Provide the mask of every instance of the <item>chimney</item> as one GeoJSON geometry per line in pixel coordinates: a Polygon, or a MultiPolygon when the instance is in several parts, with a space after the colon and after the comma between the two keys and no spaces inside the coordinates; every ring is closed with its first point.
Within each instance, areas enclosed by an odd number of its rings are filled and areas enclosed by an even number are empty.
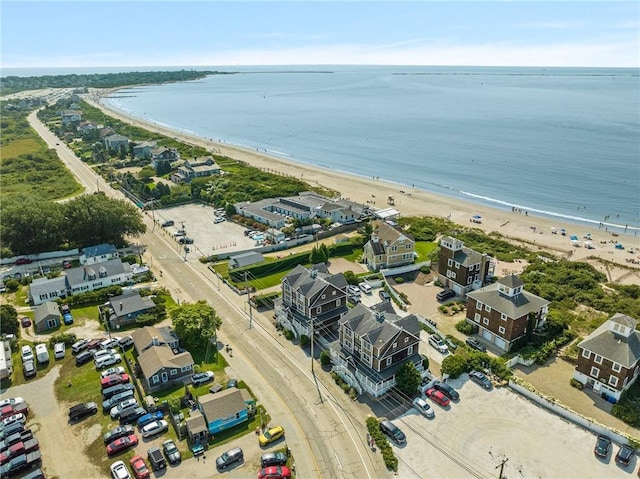
{"type": "Polygon", "coordinates": [[[123,303],[121,302],[119,302],[120,311],[124,310],[123,309],[123,303]]]}
{"type": "Polygon", "coordinates": [[[153,336],[152,341],[152,345],[155,346],[159,346],[160,344],[157,336],[153,336]]]}
{"type": "Polygon", "coordinates": [[[377,311],[375,314],[375,316],[376,320],[380,322],[384,322],[385,317],[383,311],[377,311]]]}
{"type": "Polygon", "coordinates": [[[316,270],[312,268],[310,271],[310,276],[313,280],[314,279],[317,277],[317,270],[316,270]]]}

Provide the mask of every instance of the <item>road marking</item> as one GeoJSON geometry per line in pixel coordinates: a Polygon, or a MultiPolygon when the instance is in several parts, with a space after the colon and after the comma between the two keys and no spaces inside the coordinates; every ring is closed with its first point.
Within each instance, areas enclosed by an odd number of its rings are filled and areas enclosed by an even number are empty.
{"type": "Polygon", "coordinates": [[[342,472],[343,468],[340,461],[338,456],[337,453],[334,452],[335,458],[339,466],[339,468],[342,472]]]}
{"type": "Polygon", "coordinates": [[[307,403],[306,404],[310,411],[313,415],[314,417],[318,417],[317,416],[315,412],[314,408],[311,404],[307,403]]]}

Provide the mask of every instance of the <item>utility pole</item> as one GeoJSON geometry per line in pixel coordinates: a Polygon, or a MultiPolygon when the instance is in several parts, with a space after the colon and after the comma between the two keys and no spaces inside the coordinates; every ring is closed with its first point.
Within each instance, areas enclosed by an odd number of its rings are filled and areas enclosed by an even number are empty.
{"type": "Polygon", "coordinates": [[[323,401],[318,382],[315,374],[314,367],[314,341],[315,337],[314,320],[314,316],[311,316],[310,329],[311,327],[310,335],[311,355],[310,353],[311,359],[311,369],[312,375],[318,391],[319,399],[318,404],[322,403],[323,401]]]}
{"type": "Polygon", "coordinates": [[[495,467],[497,468],[494,469],[500,468],[499,474],[499,478],[497,479],[503,479],[503,473],[504,465],[508,462],[508,458],[504,458],[501,462],[501,464],[495,467]]]}
{"type": "Polygon", "coordinates": [[[252,327],[252,307],[250,293],[247,275],[248,277],[248,272],[246,271],[244,272],[245,282],[245,287],[247,291],[247,301],[249,309],[249,329],[253,328],[252,327]]]}

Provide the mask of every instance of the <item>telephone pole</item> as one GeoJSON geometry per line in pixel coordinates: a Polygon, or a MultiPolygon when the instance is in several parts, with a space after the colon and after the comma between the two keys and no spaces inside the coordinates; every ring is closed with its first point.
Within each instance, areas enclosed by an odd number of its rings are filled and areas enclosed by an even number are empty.
{"type": "Polygon", "coordinates": [[[504,458],[501,462],[495,469],[500,468],[499,475],[498,479],[503,479],[503,473],[504,465],[508,462],[508,458],[504,458]]]}
{"type": "Polygon", "coordinates": [[[253,328],[252,327],[252,308],[250,292],[248,284],[248,280],[247,277],[248,273],[246,270],[244,274],[245,280],[245,287],[247,291],[247,295],[248,301],[247,299],[249,310],[249,329],[253,328]]]}

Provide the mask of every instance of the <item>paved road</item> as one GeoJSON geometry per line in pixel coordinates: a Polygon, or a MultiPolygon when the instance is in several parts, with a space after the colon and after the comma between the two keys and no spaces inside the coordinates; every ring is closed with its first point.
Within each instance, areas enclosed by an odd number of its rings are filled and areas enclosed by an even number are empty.
{"type": "MultiPolygon", "coordinates": [[[[150,217],[145,216],[148,232],[135,241],[146,246],[146,255],[152,257],[154,269],[163,270],[162,283],[167,285],[180,302],[206,300],[223,319],[223,327],[218,339],[232,345],[234,354],[228,360],[234,371],[248,383],[272,416],[272,423],[285,426],[287,444],[296,458],[298,476],[306,478],[321,477],[366,478],[390,476],[383,465],[379,454],[372,456],[364,441],[365,433],[363,413],[352,406],[341,391],[335,397],[331,391],[337,389],[330,383],[328,389],[321,385],[317,388],[309,372],[310,361],[301,349],[292,345],[281,337],[273,336],[275,332],[268,319],[257,313],[253,312],[253,328],[248,329],[246,298],[240,298],[222,285],[220,291],[211,273],[195,258],[186,263],[171,240],[163,236],[150,217]],[[323,398],[322,403],[317,403],[321,394],[323,398]]],[[[56,148],[62,159],[88,191],[95,191],[98,186],[109,196],[121,199],[121,195],[100,179],[48,130],[33,113],[28,118],[30,123],[49,145],[56,148]]]]}

